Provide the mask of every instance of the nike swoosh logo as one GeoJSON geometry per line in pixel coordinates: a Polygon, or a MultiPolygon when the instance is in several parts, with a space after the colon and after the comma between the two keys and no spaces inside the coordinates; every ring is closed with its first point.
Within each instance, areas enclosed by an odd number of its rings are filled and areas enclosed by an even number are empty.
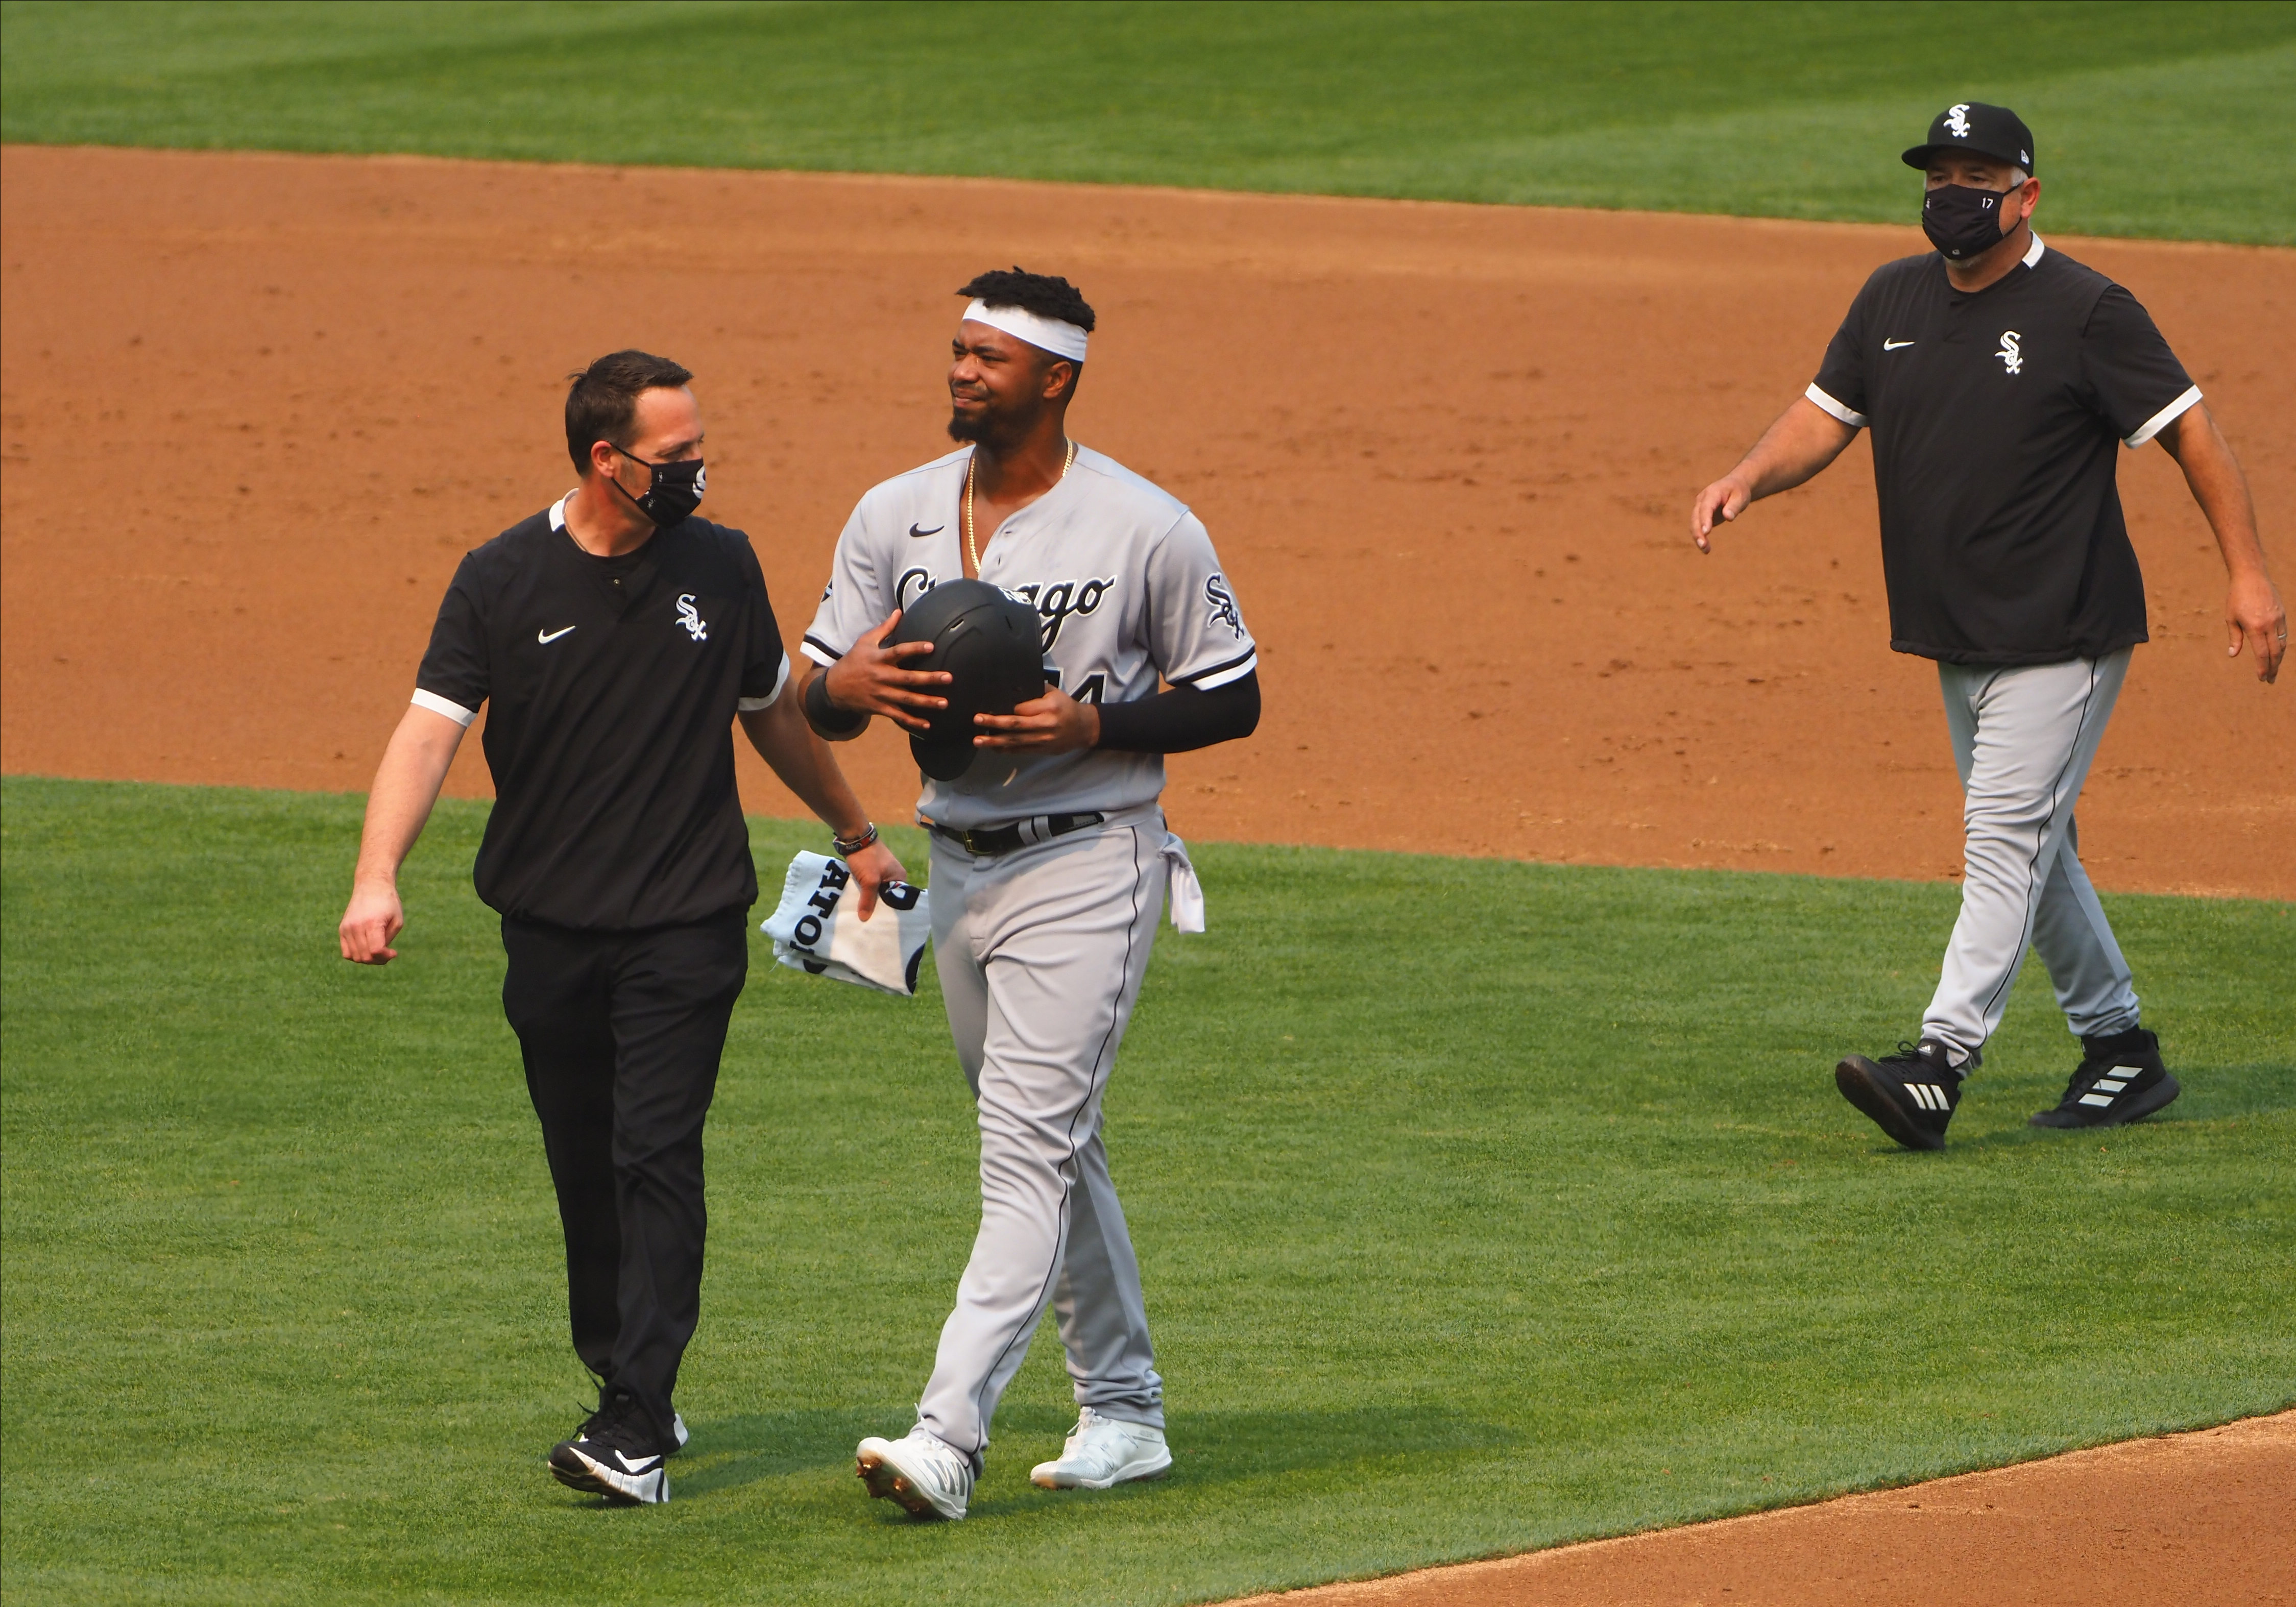
{"type": "Polygon", "coordinates": [[[546,644],[575,630],[578,627],[570,626],[553,632],[543,632],[538,629],[537,640],[539,644],[546,644]]]}
{"type": "Polygon", "coordinates": [[[1916,342],[1912,340],[1899,341],[1893,341],[1885,339],[1883,348],[1886,351],[1911,346],[1916,342]]]}
{"type": "Polygon", "coordinates": [[[660,1455],[640,1458],[635,1463],[618,1450],[614,1456],[627,1472],[633,1474],[642,1474],[651,1471],[661,1462],[660,1455]]]}
{"type": "Polygon", "coordinates": [[[939,533],[945,529],[945,525],[923,529],[912,522],[907,533],[911,538],[919,538],[939,533]]]}

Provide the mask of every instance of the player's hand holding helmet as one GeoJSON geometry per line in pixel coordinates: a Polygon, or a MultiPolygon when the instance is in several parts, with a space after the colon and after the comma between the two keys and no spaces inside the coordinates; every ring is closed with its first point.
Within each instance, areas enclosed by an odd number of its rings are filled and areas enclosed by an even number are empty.
{"type": "Polygon", "coordinates": [[[946,673],[920,669],[917,661],[931,652],[931,643],[915,641],[890,644],[887,639],[904,619],[898,611],[876,627],[860,635],[849,652],[807,685],[806,714],[819,735],[834,742],[857,737],[872,716],[883,716],[915,734],[928,729],[931,717],[947,705],[942,694],[950,678],[946,673]]]}
{"type": "Polygon", "coordinates": [[[935,586],[900,616],[884,639],[888,651],[913,644],[929,644],[931,652],[907,659],[911,669],[949,676],[942,708],[925,713],[924,729],[911,728],[911,746],[921,771],[936,780],[952,780],[963,775],[973,760],[981,730],[974,716],[1008,717],[1045,693],[1042,626],[1035,608],[999,588],[979,580],[958,579],[935,586]]]}

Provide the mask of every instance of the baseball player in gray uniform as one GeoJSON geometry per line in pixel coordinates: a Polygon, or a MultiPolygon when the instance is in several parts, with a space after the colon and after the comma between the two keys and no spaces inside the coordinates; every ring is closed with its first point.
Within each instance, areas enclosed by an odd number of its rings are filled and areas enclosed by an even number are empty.
{"type": "Polygon", "coordinates": [[[2040,190],[2030,130],[2008,109],[1964,102],[1946,110],[1903,160],[1927,175],[1922,223],[1936,251],[1884,265],[1870,277],[1828,348],[1816,380],[1730,473],[1699,493],[1692,515],[1697,545],[1755,500],[1803,483],[1871,428],[1894,648],[1937,661],[1965,803],[1965,866],[1961,908],[1918,1039],[1877,1059],[1853,1054],[1835,1068],[1841,1095],[1903,1146],[1937,1150],[1984,1045],[1997,1027],[2028,946],[2038,950],[2082,1054],[2057,1105],[2032,1115],[2032,1125],[2065,1129],[2117,1125],[2156,1113],[2180,1091],[2140,1014],[2133,978],[2078,856],[2074,807],[2146,620],[2141,578],[2116,489],[2116,453],[2156,440],[2175,457],[2217,537],[2230,578],[2226,614],[2230,653],[2252,651],[2259,678],[2272,682],[2286,648],[2287,616],[2267,570],[2244,476],[2188,375],[2130,292],[2044,244],[2030,226],[2040,190]]]}
{"type": "Polygon", "coordinates": [[[904,609],[941,581],[976,577],[1034,605],[1041,621],[1046,690],[1007,716],[979,715],[972,761],[954,780],[927,780],[918,809],[931,832],[934,955],[959,1061],[977,1099],[982,1200],[981,1223],[910,1433],[859,1443],[857,1470],[873,1495],[941,1519],[964,1517],[997,1406],[1048,1303],[1054,1308],[1080,1414],[1060,1457],[1032,1471],[1040,1487],[1095,1488],[1161,1474],[1171,1464],[1138,1269],[1102,1142],[1102,1096],[1144,973],[1170,879],[1176,920],[1193,893],[1193,874],[1160,808],[1165,754],[1249,735],[1259,716],[1256,650],[1203,524],[1165,490],[1068,438],[1066,422],[1096,316],[1068,281],[1013,269],[975,278],[952,349],[950,432],[964,447],[870,489],[840,536],[832,575],[801,650],[816,665],[800,695],[817,732],[841,741],[879,715],[922,734],[950,677],[904,666],[931,644],[884,641],[904,609]]]}

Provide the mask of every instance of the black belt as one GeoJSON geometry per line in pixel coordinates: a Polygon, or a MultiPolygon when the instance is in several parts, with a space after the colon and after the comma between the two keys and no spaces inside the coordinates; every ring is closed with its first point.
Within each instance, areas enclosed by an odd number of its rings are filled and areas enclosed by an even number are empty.
{"type": "Polygon", "coordinates": [[[1039,816],[1013,825],[962,830],[928,822],[931,832],[958,845],[975,857],[996,856],[1103,824],[1107,817],[1101,811],[1080,814],[1059,814],[1039,816]]]}

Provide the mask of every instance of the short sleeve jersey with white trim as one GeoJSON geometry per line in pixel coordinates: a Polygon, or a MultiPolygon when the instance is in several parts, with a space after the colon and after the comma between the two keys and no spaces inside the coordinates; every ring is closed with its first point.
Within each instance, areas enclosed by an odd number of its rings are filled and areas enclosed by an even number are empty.
{"type": "Polygon", "coordinates": [[[784,687],[790,668],[758,559],[744,533],[691,517],[618,559],[589,555],[564,529],[563,500],[466,554],[444,596],[412,701],[466,726],[488,705],[483,747],[496,791],[473,875],[480,898],[503,914],[573,929],[624,931],[704,921],[753,903],[758,890],[735,779],[731,729],[736,711],[770,707],[784,687]]]}
{"type": "Polygon", "coordinates": [[[2100,657],[2148,638],[2142,578],[2117,493],[2115,446],[2141,447],[2202,397],[2143,307],[2125,290],[2036,239],[2019,266],[1975,295],[1955,290],[1937,253],[1890,262],[1872,274],[1829,346],[1808,399],[1846,423],[1871,430],[1894,649],[1953,663],[2041,663],[2100,657]]]}
{"type": "MultiPolygon", "coordinates": [[[[981,578],[1034,605],[1042,619],[1047,679],[1080,701],[1108,704],[1148,698],[1167,685],[1211,691],[1255,671],[1257,651],[1204,526],[1181,501],[1102,454],[1080,447],[1066,478],[1009,519],[983,548],[981,578]]],[[[862,635],[941,581],[964,576],[962,501],[970,447],[879,484],[861,498],[838,540],[832,577],[800,651],[824,667],[841,658],[862,635]]],[[[1094,750],[1039,758],[983,750],[965,775],[950,783],[926,779],[918,808],[921,816],[960,830],[1003,824],[1045,814],[1114,810],[1154,802],[1165,783],[1162,755],[1094,750]]]]}

